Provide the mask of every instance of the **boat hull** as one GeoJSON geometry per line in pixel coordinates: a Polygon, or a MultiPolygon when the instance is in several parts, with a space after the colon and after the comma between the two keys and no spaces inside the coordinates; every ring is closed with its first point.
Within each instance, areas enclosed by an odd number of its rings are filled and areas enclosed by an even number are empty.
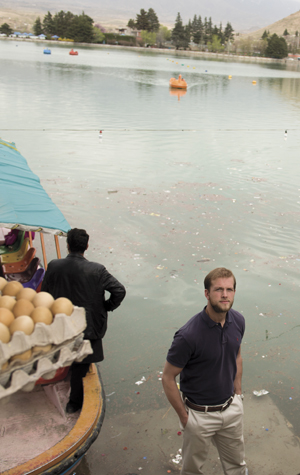
{"type": "Polygon", "coordinates": [[[84,455],[97,438],[101,429],[103,423],[105,411],[105,395],[99,369],[94,363],[91,370],[84,379],[84,403],[79,417],[76,423],[69,433],[58,443],[36,457],[22,464],[0,473],[2,475],[37,475],[41,474],[46,475],[68,475],[78,465],[84,455]]]}

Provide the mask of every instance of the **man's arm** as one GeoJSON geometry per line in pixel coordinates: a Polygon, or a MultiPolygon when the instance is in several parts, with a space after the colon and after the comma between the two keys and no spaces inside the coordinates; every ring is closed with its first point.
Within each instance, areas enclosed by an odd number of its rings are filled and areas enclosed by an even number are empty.
{"type": "Polygon", "coordinates": [[[114,277],[104,268],[101,278],[102,280],[104,290],[109,291],[110,295],[109,299],[105,301],[105,309],[108,311],[112,311],[116,309],[120,305],[122,301],[125,297],[126,293],[125,287],[114,277]]]}
{"type": "Polygon", "coordinates": [[[170,403],[173,407],[177,413],[180,420],[184,428],[185,427],[188,419],[188,413],[187,413],[179,392],[176,381],[176,376],[179,375],[182,369],[172,365],[166,361],[163,373],[162,380],[163,387],[166,395],[170,403]]]}
{"type": "Polygon", "coordinates": [[[236,360],[237,369],[236,376],[234,382],[234,390],[235,394],[240,395],[242,394],[242,379],[243,367],[243,363],[241,353],[241,348],[240,346],[236,360]]]}

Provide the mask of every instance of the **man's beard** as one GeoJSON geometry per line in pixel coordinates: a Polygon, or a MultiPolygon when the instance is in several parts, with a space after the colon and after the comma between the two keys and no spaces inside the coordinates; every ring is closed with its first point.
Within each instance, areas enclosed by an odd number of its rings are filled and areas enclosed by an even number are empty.
{"type": "Polygon", "coordinates": [[[225,311],[221,306],[220,308],[219,304],[212,305],[212,304],[210,301],[211,306],[216,313],[221,313],[228,312],[231,308],[233,304],[233,302],[230,302],[228,305],[228,307],[225,311]]]}

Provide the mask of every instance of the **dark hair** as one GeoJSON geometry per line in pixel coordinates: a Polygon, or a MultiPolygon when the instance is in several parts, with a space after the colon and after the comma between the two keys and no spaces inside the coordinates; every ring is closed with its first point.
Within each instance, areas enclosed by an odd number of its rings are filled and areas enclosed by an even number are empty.
{"type": "Polygon", "coordinates": [[[78,252],[83,254],[86,250],[88,245],[89,237],[89,236],[84,229],[72,228],[74,229],[69,230],[67,234],[67,243],[69,247],[70,252],[78,252]]]}
{"type": "Polygon", "coordinates": [[[207,275],[204,280],[204,286],[206,290],[210,290],[211,284],[212,286],[212,281],[213,281],[219,278],[228,278],[232,277],[234,281],[234,291],[236,288],[236,280],[231,270],[221,267],[215,269],[210,272],[207,275]]]}

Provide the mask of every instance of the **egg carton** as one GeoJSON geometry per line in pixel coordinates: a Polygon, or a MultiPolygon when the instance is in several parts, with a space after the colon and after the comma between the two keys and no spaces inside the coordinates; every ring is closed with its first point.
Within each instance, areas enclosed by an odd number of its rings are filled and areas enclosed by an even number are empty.
{"type": "Polygon", "coordinates": [[[59,345],[64,342],[71,340],[85,330],[86,326],[85,309],[81,307],[74,306],[73,313],[69,316],[62,314],[57,314],[54,318],[53,322],[50,326],[40,322],[36,324],[33,333],[30,335],[25,335],[24,332],[18,331],[14,333],[10,342],[5,344],[0,341],[0,375],[1,373],[1,368],[11,357],[29,350],[35,346],[45,346],[50,344],[59,345]]]}
{"type": "Polygon", "coordinates": [[[64,367],[69,366],[75,361],[80,362],[87,356],[93,353],[89,339],[84,341],[82,333],[71,341],[57,345],[53,348],[45,355],[34,356],[26,363],[16,360],[0,375],[0,401],[10,396],[20,390],[28,392],[32,391],[37,381],[41,378],[51,380],[55,375],[57,370],[64,367]]]}

